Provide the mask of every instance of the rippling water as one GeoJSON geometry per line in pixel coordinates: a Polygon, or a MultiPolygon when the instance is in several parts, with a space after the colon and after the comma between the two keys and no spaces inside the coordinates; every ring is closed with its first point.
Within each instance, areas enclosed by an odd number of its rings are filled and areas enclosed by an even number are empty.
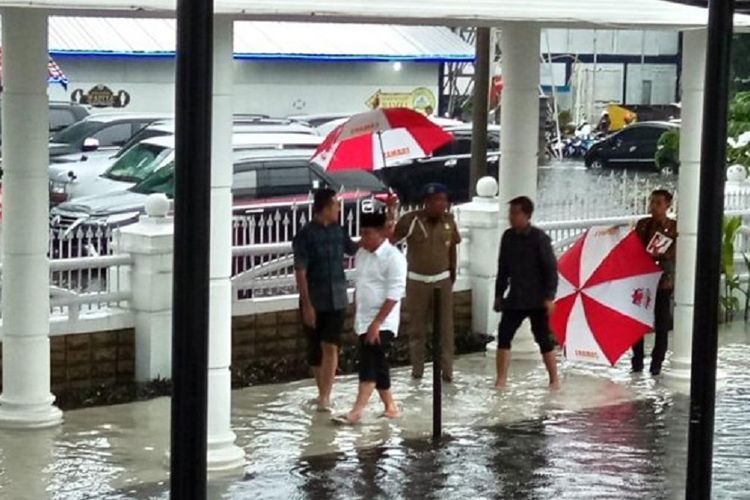
{"type": "MultiPolygon", "coordinates": [[[[461,358],[457,363],[456,384],[445,389],[445,439],[436,444],[431,441],[430,384],[411,382],[406,371],[397,372],[394,389],[405,415],[397,422],[378,418],[379,409],[374,401],[363,425],[355,427],[333,426],[328,415],[316,413],[308,400],[314,393],[309,382],[254,388],[235,392],[234,427],[250,461],[242,478],[214,478],[210,484],[210,499],[455,499],[473,498],[550,499],[668,499],[684,497],[688,398],[664,381],[628,374],[626,362],[613,369],[563,363],[564,390],[552,395],[545,388],[545,373],[537,360],[514,362],[510,391],[500,394],[490,388],[494,367],[491,359],[476,355],[461,358]]],[[[168,498],[167,485],[162,479],[147,479],[135,455],[127,455],[111,440],[113,429],[96,429],[91,432],[57,436],[38,449],[51,445],[55,458],[50,462],[48,495],[53,498],[168,498]]],[[[718,499],[747,499],[750,488],[750,428],[747,411],[750,406],[750,344],[741,324],[733,334],[724,334],[719,358],[723,376],[717,400],[714,497],[718,499]]],[[[338,411],[345,411],[354,398],[356,381],[347,377],[336,388],[338,411]]],[[[2,482],[7,485],[9,463],[4,455],[2,482]]],[[[164,465],[151,464],[147,469],[165,475],[164,465]]],[[[126,429],[116,432],[127,438],[126,429]]]]}

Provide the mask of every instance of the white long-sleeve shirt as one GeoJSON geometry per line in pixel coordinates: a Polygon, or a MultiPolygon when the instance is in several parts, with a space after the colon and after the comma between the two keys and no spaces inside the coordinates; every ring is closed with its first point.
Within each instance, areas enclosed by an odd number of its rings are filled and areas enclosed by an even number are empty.
{"type": "Polygon", "coordinates": [[[382,324],[381,331],[390,331],[397,336],[400,323],[400,301],[405,296],[407,273],[407,264],[404,255],[389,242],[385,241],[374,253],[361,248],[356,255],[356,277],[355,281],[356,301],[355,332],[359,335],[366,334],[369,327],[379,312],[386,300],[390,299],[398,302],[382,324]]]}

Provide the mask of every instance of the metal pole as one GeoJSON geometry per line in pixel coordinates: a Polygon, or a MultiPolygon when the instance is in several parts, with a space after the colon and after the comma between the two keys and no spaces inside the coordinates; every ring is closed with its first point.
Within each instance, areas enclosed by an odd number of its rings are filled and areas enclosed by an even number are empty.
{"type": "Polygon", "coordinates": [[[700,187],[697,250],[696,285],[692,360],[690,412],[688,448],[688,468],[686,486],[686,499],[711,499],[713,443],[718,339],[720,265],[724,195],[731,41],[733,28],[734,0],[709,0],[708,34],[703,112],[702,145],[700,172],[700,187]]]}
{"type": "Polygon", "coordinates": [[[213,0],[177,0],[176,100],[176,147],[175,212],[172,356],[173,394],[171,408],[171,448],[170,495],[173,500],[206,499],[207,443],[208,344],[209,336],[209,284],[211,148],[213,50],[213,0]]]}
{"type": "Polygon", "coordinates": [[[487,133],[489,98],[490,62],[490,47],[491,29],[484,27],[479,27],[476,31],[476,48],[472,112],[473,116],[472,123],[471,162],[469,185],[469,195],[472,196],[475,192],[477,181],[483,176],[487,175],[487,133]]]}
{"type": "Polygon", "coordinates": [[[433,439],[440,439],[442,436],[442,318],[441,311],[442,289],[435,287],[433,294],[433,397],[433,439]]]}

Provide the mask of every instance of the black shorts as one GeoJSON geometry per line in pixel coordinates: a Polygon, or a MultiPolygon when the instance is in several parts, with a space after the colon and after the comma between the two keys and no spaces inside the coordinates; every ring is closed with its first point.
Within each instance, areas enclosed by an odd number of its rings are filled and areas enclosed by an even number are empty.
{"type": "Polygon", "coordinates": [[[390,371],[388,360],[390,349],[395,336],[393,332],[389,331],[380,331],[380,343],[376,345],[365,343],[365,339],[366,335],[359,335],[359,382],[375,382],[377,390],[387,390],[391,388],[390,371]]]}
{"type": "Polygon", "coordinates": [[[536,309],[532,310],[506,310],[502,312],[502,316],[500,324],[498,328],[498,349],[510,349],[513,338],[518,329],[526,318],[530,319],[532,332],[542,354],[550,352],[554,350],[555,345],[549,325],[549,318],[546,309],[536,309]]]}
{"type": "Polygon", "coordinates": [[[310,366],[317,367],[321,365],[322,357],[322,351],[321,344],[323,342],[340,346],[346,315],[346,310],[338,310],[340,311],[320,312],[316,312],[316,324],[315,328],[311,328],[305,325],[303,329],[308,340],[308,362],[310,366]]]}

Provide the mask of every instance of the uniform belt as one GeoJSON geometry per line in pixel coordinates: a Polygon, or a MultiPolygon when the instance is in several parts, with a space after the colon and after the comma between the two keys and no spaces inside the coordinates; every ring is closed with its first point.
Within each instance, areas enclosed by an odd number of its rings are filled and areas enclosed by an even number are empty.
{"type": "Polygon", "coordinates": [[[408,278],[414,281],[430,284],[439,282],[450,278],[450,271],[445,271],[435,275],[425,275],[413,272],[408,272],[408,278]]]}

